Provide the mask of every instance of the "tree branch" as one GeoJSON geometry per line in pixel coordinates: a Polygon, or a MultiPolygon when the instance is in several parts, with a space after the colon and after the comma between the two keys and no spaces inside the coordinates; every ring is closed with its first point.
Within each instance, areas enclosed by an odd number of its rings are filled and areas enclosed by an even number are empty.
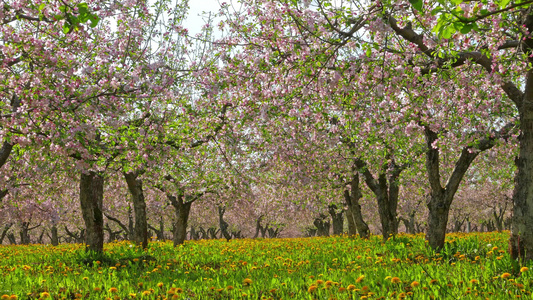
{"type": "MultiPolygon", "coordinates": [[[[468,61],[472,61],[481,66],[489,73],[492,73],[492,58],[485,55],[478,51],[466,52],[458,52],[454,57],[439,58],[435,56],[435,50],[428,47],[424,44],[424,36],[415,32],[412,28],[411,22],[403,28],[399,27],[395,18],[389,15],[388,20],[391,27],[395,32],[406,40],[418,46],[419,49],[427,56],[435,61],[437,67],[422,70],[423,74],[433,73],[440,69],[454,68],[463,65],[468,61]]],[[[510,99],[519,107],[522,105],[523,93],[517,88],[515,84],[509,81],[505,81],[501,86],[510,99]]]]}

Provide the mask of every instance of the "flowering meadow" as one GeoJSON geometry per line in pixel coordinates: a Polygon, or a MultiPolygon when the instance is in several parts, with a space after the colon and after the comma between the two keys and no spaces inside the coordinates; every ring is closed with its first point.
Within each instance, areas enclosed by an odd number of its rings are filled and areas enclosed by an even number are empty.
{"type": "Polygon", "coordinates": [[[0,246],[0,299],[241,299],[489,299],[532,298],[533,269],[512,262],[505,250],[509,233],[448,234],[445,250],[438,254],[427,248],[423,235],[401,235],[384,243],[379,235],[366,240],[344,236],[288,239],[258,239],[189,241],[175,249],[170,242],[153,242],[145,252],[129,242],[118,242],[105,245],[105,256],[88,257],[82,244],[65,244],[55,247],[47,245],[0,246]]]}

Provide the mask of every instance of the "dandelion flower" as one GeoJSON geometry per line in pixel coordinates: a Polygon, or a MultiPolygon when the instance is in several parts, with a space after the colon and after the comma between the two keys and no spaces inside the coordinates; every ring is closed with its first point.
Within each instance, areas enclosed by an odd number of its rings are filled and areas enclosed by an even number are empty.
{"type": "Polygon", "coordinates": [[[356,286],[352,284],[351,284],[347,286],[347,289],[350,291],[352,291],[356,289],[356,286]]]}
{"type": "Polygon", "coordinates": [[[437,284],[438,280],[437,279],[432,279],[430,282],[430,284],[434,285],[432,284],[437,284]]]}
{"type": "Polygon", "coordinates": [[[134,293],[129,293],[129,296],[132,298],[136,298],[137,295],[134,293]]]}
{"type": "Polygon", "coordinates": [[[41,294],[41,298],[46,298],[50,297],[50,294],[47,292],[42,292],[41,294]]]}
{"type": "Polygon", "coordinates": [[[528,271],[528,267],[523,267],[520,269],[520,273],[521,271],[522,273],[528,271]]]}
{"type": "Polygon", "coordinates": [[[346,291],[346,288],[342,287],[339,287],[338,292],[340,292],[341,293],[346,291]]]}
{"type": "Polygon", "coordinates": [[[392,277],[391,280],[392,283],[400,283],[401,282],[400,278],[396,277],[392,277]]]}
{"type": "Polygon", "coordinates": [[[243,281],[243,285],[251,285],[253,281],[251,279],[247,278],[246,277],[243,281]]]}
{"type": "Polygon", "coordinates": [[[160,283],[157,283],[157,287],[160,288],[162,288],[164,284],[162,282],[158,282],[160,283]]]}
{"type": "Polygon", "coordinates": [[[318,287],[314,285],[312,285],[308,288],[308,292],[311,293],[315,292],[316,291],[318,287]]]}
{"type": "Polygon", "coordinates": [[[6,294],[5,294],[1,296],[0,299],[5,300],[11,299],[10,298],[10,296],[6,294]]]}
{"type": "Polygon", "coordinates": [[[228,290],[233,290],[234,288],[234,287],[230,285],[225,288],[228,290]]]}
{"type": "Polygon", "coordinates": [[[118,292],[118,289],[114,287],[112,287],[107,291],[110,293],[114,293],[118,292]]]}
{"type": "Polygon", "coordinates": [[[509,273],[503,273],[501,276],[501,278],[505,279],[510,277],[512,275],[509,273]]]}
{"type": "Polygon", "coordinates": [[[94,286],[93,291],[98,292],[102,291],[101,290],[101,288],[99,287],[95,287],[94,286]]]}
{"type": "Polygon", "coordinates": [[[470,283],[474,284],[478,284],[480,282],[476,279],[472,279],[471,278],[470,283]]]}
{"type": "Polygon", "coordinates": [[[151,294],[151,291],[147,290],[146,290],[142,292],[142,296],[147,296],[151,294]]]}
{"type": "Polygon", "coordinates": [[[366,276],[362,275],[360,276],[356,279],[356,283],[360,283],[365,277],[366,276]]]}
{"type": "Polygon", "coordinates": [[[414,280],[411,284],[411,287],[414,288],[418,287],[420,284],[419,282],[415,281],[414,280]]]}

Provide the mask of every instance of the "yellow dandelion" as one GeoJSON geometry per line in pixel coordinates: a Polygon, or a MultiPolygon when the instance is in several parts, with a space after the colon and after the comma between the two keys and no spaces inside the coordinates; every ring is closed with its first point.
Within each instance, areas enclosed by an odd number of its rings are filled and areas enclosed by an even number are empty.
{"type": "Polygon", "coordinates": [[[160,283],[157,283],[157,287],[160,288],[162,288],[164,284],[162,282],[158,282],[160,283]]]}
{"type": "Polygon", "coordinates": [[[356,289],[356,286],[352,284],[351,284],[347,286],[347,289],[350,291],[352,291],[356,289]]]}
{"type": "Polygon", "coordinates": [[[358,283],[362,282],[362,281],[365,277],[366,276],[362,275],[360,276],[356,279],[356,283],[358,283]]]}
{"type": "Polygon", "coordinates": [[[392,283],[400,283],[401,282],[400,278],[396,277],[392,277],[391,280],[392,283]]]}
{"type": "Polygon", "coordinates": [[[253,281],[249,278],[245,278],[243,281],[243,285],[251,285],[253,281]]]}
{"type": "Polygon", "coordinates": [[[101,290],[101,288],[99,287],[95,287],[94,286],[93,291],[98,292],[102,291],[101,290]]]}
{"type": "Polygon", "coordinates": [[[13,294],[12,294],[9,299],[12,300],[17,300],[18,298],[18,296],[13,294]]]}
{"type": "Polygon", "coordinates": [[[172,297],[172,299],[178,299],[180,296],[176,294],[175,293],[172,297]]]}
{"type": "Polygon", "coordinates": [[[47,292],[42,292],[41,294],[41,298],[46,298],[50,297],[50,294],[47,292]]]}
{"type": "Polygon", "coordinates": [[[118,292],[118,289],[114,287],[112,287],[107,291],[110,293],[114,293],[118,292]]]}
{"type": "Polygon", "coordinates": [[[402,299],[406,297],[406,293],[403,292],[399,294],[398,297],[400,299],[402,299]]]}
{"type": "Polygon", "coordinates": [[[437,284],[438,280],[437,279],[432,279],[430,282],[430,284],[434,285],[432,284],[437,284]]]}
{"type": "Polygon", "coordinates": [[[132,298],[136,298],[137,295],[134,293],[129,293],[129,296],[132,298]]]}
{"type": "Polygon", "coordinates": [[[333,281],[328,280],[328,281],[325,282],[326,287],[327,286],[329,286],[333,285],[333,281]]]}
{"type": "Polygon", "coordinates": [[[338,292],[340,292],[341,293],[346,291],[346,288],[342,287],[339,287],[338,292]]]}
{"type": "Polygon", "coordinates": [[[471,279],[470,282],[472,284],[477,284],[480,282],[476,279],[471,279]]]}
{"type": "Polygon", "coordinates": [[[88,280],[90,278],[86,277],[83,277],[82,280],[88,280]]]}
{"type": "Polygon", "coordinates": [[[324,281],[319,279],[319,280],[316,281],[316,284],[319,285],[323,284],[324,282],[324,281]]]}
{"type": "Polygon", "coordinates": [[[528,267],[523,267],[520,269],[520,273],[521,271],[522,273],[528,271],[528,267]]]}
{"type": "Polygon", "coordinates": [[[234,287],[230,285],[225,288],[228,290],[233,290],[234,288],[234,287]]]}
{"type": "Polygon", "coordinates": [[[418,287],[420,284],[419,282],[415,281],[414,280],[411,284],[411,287],[414,288],[418,287]]]}
{"type": "Polygon", "coordinates": [[[6,294],[5,294],[1,296],[0,299],[5,300],[11,299],[10,298],[10,296],[6,294]]]}
{"type": "Polygon", "coordinates": [[[146,290],[142,292],[142,296],[147,296],[151,294],[151,291],[147,290],[146,290]]]}
{"type": "Polygon", "coordinates": [[[181,293],[184,291],[180,288],[176,288],[175,291],[177,293],[181,293]]]}
{"type": "Polygon", "coordinates": [[[318,288],[317,286],[313,285],[312,285],[308,288],[308,292],[311,293],[315,292],[318,288]]]}
{"type": "Polygon", "coordinates": [[[501,278],[505,279],[510,277],[512,275],[509,273],[503,273],[501,276],[501,278]]]}
{"type": "Polygon", "coordinates": [[[139,288],[142,288],[144,284],[142,283],[144,282],[139,282],[138,285],[139,288]]]}

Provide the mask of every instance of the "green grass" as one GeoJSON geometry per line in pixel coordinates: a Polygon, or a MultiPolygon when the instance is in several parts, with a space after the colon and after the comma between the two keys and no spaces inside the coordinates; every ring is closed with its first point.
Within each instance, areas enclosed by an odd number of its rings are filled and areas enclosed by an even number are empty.
{"type": "Polygon", "coordinates": [[[513,265],[506,251],[508,232],[502,233],[453,234],[448,236],[446,249],[439,254],[428,249],[423,236],[402,235],[383,244],[379,235],[367,240],[346,237],[283,239],[208,240],[188,242],[175,249],[170,242],[153,242],[145,252],[128,242],[106,244],[104,257],[84,254],[83,245],[66,244],[55,247],[44,245],[12,246],[0,246],[0,296],[6,299],[144,299],[377,299],[508,299],[517,297],[532,299],[533,281],[533,269],[527,270],[518,264],[513,265]]]}

